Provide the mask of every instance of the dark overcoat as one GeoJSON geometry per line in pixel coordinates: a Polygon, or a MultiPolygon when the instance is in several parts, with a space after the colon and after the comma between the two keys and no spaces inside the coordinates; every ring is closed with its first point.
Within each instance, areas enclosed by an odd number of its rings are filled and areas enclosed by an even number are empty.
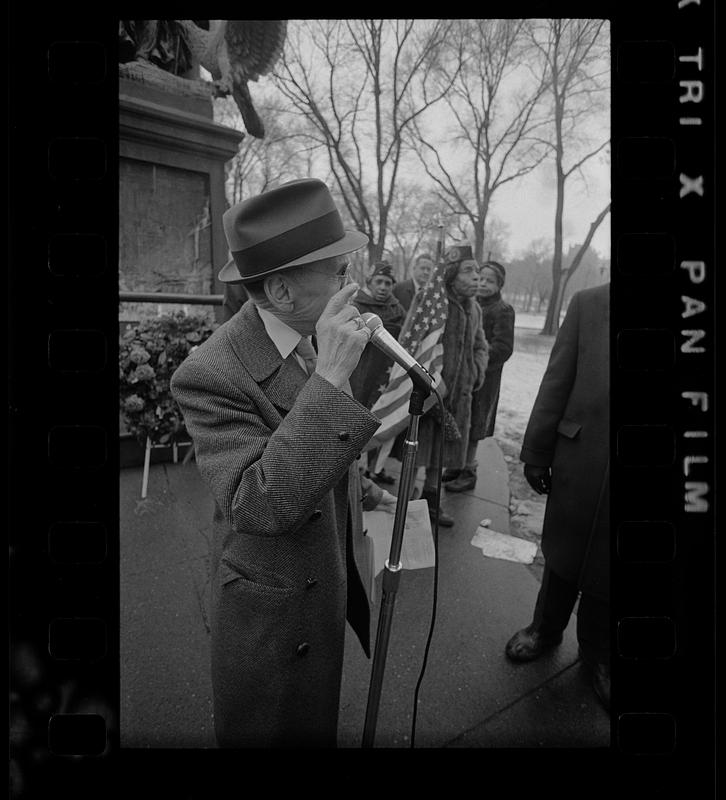
{"type": "Polygon", "coordinates": [[[225,283],[223,291],[222,320],[224,322],[231,318],[242,306],[248,300],[248,295],[242,284],[235,284],[225,283]]]}
{"type": "Polygon", "coordinates": [[[560,577],[577,583],[583,592],[609,601],[609,545],[610,541],[609,484],[609,284],[577,292],[571,299],[564,321],[556,338],[526,430],[520,457],[523,462],[544,467],[551,467],[551,490],[547,500],[543,526],[542,549],[547,565],[560,577]]]}
{"type": "Polygon", "coordinates": [[[372,546],[362,529],[363,498],[355,459],[380,423],[366,408],[315,373],[309,378],[292,353],[284,361],[265,329],[254,304],[250,300],[185,360],[172,377],[172,389],[194,442],[197,465],[216,502],[213,533],[211,635],[215,730],[220,746],[335,746],[346,616],[369,656],[369,595],[372,546]]]}
{"type": "MultiPolygon", "coordinates": [[[[481,323],[481,309],[473,298],[459,299],[449,290],[448,295],[448,313],[442,338],[443,350],[442,378],[447,390],[443,404],[453,417],[461,435],[459,440],[445,442],[443,467],[459,469],[464,466],[471,420],[472,395],[484,379],[488,357],[488,348],[481,323]]],[[[419,435],[418,465],[434,466],[438,458],[440,427],[429,411],[421,420],[419,435]]]]}
{"type": "MultiPolygon", "coordinates": [[[[370,342],[365,347],[358,364],[349,379],[354,397],[368,408],[372,407],[387,382],[387,373],[394,361],[370,342]]],[[[364,290],[360,290],[351,302],[362,313],[374,313],[380,317],[385,329],[397,340],[407,313],[394,296],[384,301],[376,300],[364,290]]]]}
{"type": "Polygon", "coordinates": [[[490,298],[477,297],[482,313],[482,321],[485,337],[489,345],[489,354],[487,368],[483,386],[474,394],[472,409],[472,421],[469,437],[472,442],[493,436],[500,392],[502,373],[504,364],[511,356],[513,351],[515,314],[513,307],[502,299],[499,293],[490,298]]]}
{"type": "Polygon", "coordinates": [[[393,294],[405,310],[408,311],[411,305],[416,289],[413,278],[410,278],[397,283],[396,284],[393,289],[393,294]]]}

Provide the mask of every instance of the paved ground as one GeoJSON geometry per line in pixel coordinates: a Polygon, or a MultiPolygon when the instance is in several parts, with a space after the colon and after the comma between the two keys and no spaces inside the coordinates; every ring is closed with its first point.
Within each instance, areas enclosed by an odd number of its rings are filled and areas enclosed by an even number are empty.
{"type": "MultiPolygon", "coordinates": [[[[490,518],[492,529],[509,533],[507,470],[500,449],[492,439],[480,443],[478,484],[474,490],[460,495],[444,495],[444,508],[457,519],[454,528],[440,530],[438,597],[435,631],[420,691],[415,746],[440,748],[525,747],[607,747],[610,743],[610,720],[596,700],[578,660],[573,618],[560,648],[532,664],[515,666],[504,657],[503,647],[512,633],[529,622],[539,582],[526,565],[489,558],[469,543],[481,519],[490,518]]],[[[123,747],[214,747],[208,660],[208,549],[212,502],[193,464],[157,464],[151,466],[148,497],[141,501],[141,468],[121,470],[121,734],[123,747]]],[[[431,619],[434,569],[404,571],[397,594],[374,743],[376,747],[410,747],[413,700],[431,619]]],[[[365,716],[371,667],[349,629],[343,680],[339,737],[340,747],[360,747],[365,716]]],[[[381,592],[380,574],[371,635],[375,636],[381,592]]],[[[397,474],[398,463],[390,460],[386,471],[397,474]]]]}

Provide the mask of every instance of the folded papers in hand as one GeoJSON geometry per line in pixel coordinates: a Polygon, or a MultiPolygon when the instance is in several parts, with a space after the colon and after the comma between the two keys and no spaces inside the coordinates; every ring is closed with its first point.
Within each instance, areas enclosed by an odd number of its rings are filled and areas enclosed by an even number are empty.
{"type": "MultiPolygon", "coordinates": [[[[414,500],[408,502],[401,553],[401,564],[404,569],[417,569],[435,566],[435,555],[427,500],[414,500]]],[[[384,511],[373,510],[363,513],[364,527],[374,544],[374,574],[379,574],[389,556],[395,515],[384,511]]]]}
{"type": "Polygon", "coordinates": [[[479,526],[471,542],[473,546],[480,548],[485,556],[528,564],[533,563],[537,550],[537,544],[532,542],[492,530],[487,527],[479,526]]]}

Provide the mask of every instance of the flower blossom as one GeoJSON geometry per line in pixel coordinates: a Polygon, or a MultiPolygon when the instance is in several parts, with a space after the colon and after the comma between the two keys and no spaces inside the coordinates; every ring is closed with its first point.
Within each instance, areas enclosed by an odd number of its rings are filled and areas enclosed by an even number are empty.
{"type": "Polygon", "coordinates": [[[133,377],[137,380],[152,380],[156,374],[154,370],[150,365],[146,364],[141,364],[137,366],[133,373],[133,377]]]}
{"type": "Polygon", "coordinates": [[[150,355],[147,350],[141,347],[136,347],[130,351],[129,357],[132,362],[138,365],[144,364],[149,361],[150,355]]]}
{"type": "Polygon", "coordinates": [[[124,408],[129,412],[137,412],[143,410],[145,404],[143,399],[138,396],[139,395],[131,395],[124,400],[124,408]]]}

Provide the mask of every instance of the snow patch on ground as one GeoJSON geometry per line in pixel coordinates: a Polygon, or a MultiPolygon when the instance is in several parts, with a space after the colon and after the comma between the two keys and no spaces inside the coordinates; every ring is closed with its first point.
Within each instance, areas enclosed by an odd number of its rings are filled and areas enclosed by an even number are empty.
{"type": "MultiPolygon", "coordinates": [[[[535,331],[515,330],[514,352],[503,368],[499,405],[494,437],[502,450],[509,473],[510,495],[510,530],[512,535],[535,542],[539,545],[545,506],[545,497],[534,492],[525,480],[519,455],[525,430],[550,354],[553,338],[541,336],[535,331]]],[[[540,548],[531,568],[540,580],[543,563],[540,548]]]]}

